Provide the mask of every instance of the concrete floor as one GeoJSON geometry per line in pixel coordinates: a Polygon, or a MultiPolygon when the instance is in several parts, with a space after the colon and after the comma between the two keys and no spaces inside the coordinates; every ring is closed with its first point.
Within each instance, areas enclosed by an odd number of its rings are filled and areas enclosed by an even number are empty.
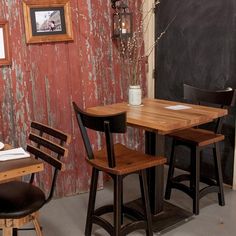
{"type": "MultiPolygon", "coordinates": [[[[169,236],[232,236],[236,235],[236,192],[227,187],[225,187],[226,206],[222,207],[218,205],[217,198],[217,194],[211,194],[203,198],[200,205],[200,215],[194,217],[190,220],[167,231],[161,233],[162,235],[169,236]]],[[[86,211],[88,199],[88,194],[82,194],[76,196],[68,197],[51,201],[50,203],[41,210],[40,222],[43,227],[44,236],[80,236],[84,235],[84,230],[86,215],[86,211]]],[[[128,191],[126,188],[124,201],[134,199],[139,196],[138,183],[138,179],[136,175],[127,177],[125,186],[130,186],[128,191]]],[[[191,211],[191,202],[188,196],[174,189],[171,202],[187,210],[191,211]]],[[[102,203],[112,203],[112,187],[110,183],[105,185],[105,189],[98,192],[97,199],[97,206],[102,205],[102,203]]],[[[108,234],[97,226],[93,226],[93,236],[106,236],[108,234]]],[[[21,236],[31,236],[35,235],[34,231],[22,231],[18,234],[21,236]]],[[[145,231],[140,231],[130,234],[131,235],[138,236],[145,235],[145,231]]],[[[160,235],[160,233],[155,233],[155,235],[160,235]]]]}

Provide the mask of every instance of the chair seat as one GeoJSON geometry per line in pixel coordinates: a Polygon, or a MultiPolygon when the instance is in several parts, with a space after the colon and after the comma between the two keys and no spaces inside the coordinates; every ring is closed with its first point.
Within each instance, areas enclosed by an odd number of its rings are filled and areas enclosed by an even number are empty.
{"type": "Polygon", "coordinates": [[[1,184],[0,185],[0,219],[7,218],[5,219],[19,218],[23,217],[37,211],[38,210],[45,204],[45,195],[42,190],[35,186],[28,183],[23,182],[19,181],[13,181],[1,184]]]}
{"type": "Polygon", "coordinates": [[[118,144],[114,145],[114,150],[116,158],[116,167],[112,168],[109,168],[107,160],[106,148],[99,151],[94,154],[94,159],[90,160],[87,160],[90,164],[100,170],[113,174],[118,175],[122,175],[131,173],[148,168],[166,163],[166,158],[164,157],[157,157],[145,154],[128,148],[121,144],[118,144]]]}
{"type": "Polygon", "coordinates": [[[215,134],[214,132],[202,129],[192,128],[188,128],[190,129],[187,129],[175,132],[170,134],[170,136],[177,140],[183,141],[183,142],[199,146],[206,146],[224,140],[224,135],[220,134],[215,134]]]}

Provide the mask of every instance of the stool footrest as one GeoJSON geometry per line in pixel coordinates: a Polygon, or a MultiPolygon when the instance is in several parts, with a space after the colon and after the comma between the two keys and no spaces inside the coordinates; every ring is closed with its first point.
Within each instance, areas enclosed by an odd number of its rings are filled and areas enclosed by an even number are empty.
{"type": "MultiPolygon", "coordinates": [[[[194,197],[194,193],[193,189],[182,183],[180,182],[190,180],[190,175],[186,174],[182,174],[184,175],[179,175],[171,179],[170,182],[171,188],[174,188],[184,192],[192,198],[194,197]]],[[[203,197],[209,193],[213,193],[214,192],[219,193],[220,191],[219,186],[216,185],[216,181],[206,177],[202,178],[201,177],[201,182],[202,182],[209,185],[205,187],[200,190],[199,191],[199,199],[203,197]]]]}
{"type": "MultiPolygon", "coordinates": [[[[125,206],[123,206],[122,209],[122,214],[126,214],[129,218],[139,220],[143,220],[144,218],[143,214],[139,211],[131,207],[125,206]]],[[[98,208],[94,211],[94,215],[99,216],[101,216],[105,214],[110,213],[114,211],[113,205],[106,205],[98,208]]]]}
{"type": "Polygon", "coordinates": [[[141,221],[137,221],[129,223],[122,227],[121,231],[121,235],[126,235],[134,231],[147,228],[147,224],[146,221],[142,220],[141,221]]]}
{"type": "Polygon", "coordinates": [[[191,174],[182,174],[177,176],[173,178],[172,177],[172,181],[179,182],[186,181],[190,181],[191,176],[189,175],[191,174]]]}
{"type": "Polygon", "coordinates": [[[93,215],[91,221],[91,222],[100,226],[104,229],[111,235],[113,234],[113,226],[106,220],[101,217],[93,215]]]}
{"type": "Polygon", "coordinates": [[[209,193],[213,193],[214,192],[219,193],[220,191],[219,186],[206,186],[206,187],[200,190],[199,193],[199,198],[201,198],[208,194],[209,193]]]}
{"type": "Polygon", "coordinates": [[[94,211],[94,215],[98,216],[102,216],[101,215],[109,213],[114,211],[114,209],[113,205],[106,205],[98,208],[94,211]]]}
{"type": "MultiPolygon", "coordinates": [[[[123,212],[122,213],[127,215],[130,218],[135,218],[136,221],[132,222],[129,223],[121,227],[121,235],[126,235],[136,230],[143,229],[147,227],[147,224],[143,217],[142,213],[135,209],[131,207],[124,206],[123,208],[123,212]]],[[[94,214],[91,221],[95,224],[99,225],[100,226],[106,230],[110,235],[113,235],[114,228],[111,223],[99,216],[112,212],[113,212],[113,205],[107,205],[105,206],[99,207],[99,208],[95,210],[94,214]]]]}
{"type": "Polygon", "coordinates": [[[193,189],[192,191],[189,187],[182,183],[175,181],[172,180],[170,184],[172,189],[173,188],[180,190],[181,191],[182,191],[188,195],[192,198],[193,198],[193,189]]]}

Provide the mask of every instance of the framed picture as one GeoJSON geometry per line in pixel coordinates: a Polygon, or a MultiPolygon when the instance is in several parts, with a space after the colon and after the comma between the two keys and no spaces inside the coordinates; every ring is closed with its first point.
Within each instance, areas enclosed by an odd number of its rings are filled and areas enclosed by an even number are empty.
{"type": "Polygon", "coordinates": [[[9,33],[8,22],[4,20],[3,20],[1,21],[0,22],[0,66],[6,65],[10,65],[11,63],[10,47],[9,44],[9,33]]]}
{"type": "Polygon", "coordinates": [[[24,18],[26,34],[26,43],[42,43],[46,42],[67,41],[73,41],[73,35],[71,17],[70,0],[23,0],[23,6],[24,18]]]}

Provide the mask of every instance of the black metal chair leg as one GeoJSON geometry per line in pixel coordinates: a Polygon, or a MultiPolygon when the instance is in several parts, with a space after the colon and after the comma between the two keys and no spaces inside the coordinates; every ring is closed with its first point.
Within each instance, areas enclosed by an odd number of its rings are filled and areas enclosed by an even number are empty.
{"type": "Polygon", "coordinates": [[[94,212],[95,204],[96,195],[97,189],[98,176],[99,172],[97,169],[93,168],[92,173],[91,184],[90,189],[89,200],[87,214],[86,224],[85,231],[85,236],[89,236],[91,235],[92,227],[92,216],[94,212]]]}
{"type": "Polygon", "coordinates": [[[218,199],[219,205],[223,206],[225,205],[224,194],[223,185],[222,170],[221,163],[220,152],[219,143],[216,143],[214,149],[214,158],[215,168],[216,178],[217,184],[219,187],[218,199]]]}
{"type": "Polygon", "coordinates": [[[175,161],[175,156],[174,154],[176,142],[177,141],[173,140],[172,145],[170,158],[169,165],[167,181],[165,195],[165,199],[168,200],[170,199],[171,195],[171,189],[172,191],[171,182],[174,175],[175,161]]]}
{"type": "Polygon", "coordinates": [[[122,205],[121,207],[122,197],[122,180],[123,182],[122,176],[117,175],[119,176],[114,176],[113,181],[114,179],[114,234],[112,235],[116,236],[120,236],[121,234],[121,211],[122,205]]]}
{"type": "Polygon", "coordinates": [[[191,178],[193,178],[192,181],[193,198],[193,213],[197,215],[199,214],[199,191],[200,173],[200,151],[199,147],[194,147],[192,148],[191,149],[191,167],[193,172],[192,172],[193,174],[191,178]]]}
{"type": "MultiPolygon", "coordinates": [[[[124,207],[123,194],[121,196],[121,226],[124,222],[124,207]]],[[[124,190],[123,189],[123,178],[122,176],[121,189],[122,194],[124,190]]]]}
{"type": "Polygon", "coordinates": [[[147,224],[146,235],[149,236],[153,236],[152,227],[152,223],[151,214],[149,198],[148,193],[147,177],[146,170],[142,170],[140,173],[139,177],[140,183],[140,187],[141,193],[143,204],[145,207],[144,211],[146,219],[147,224]]]}
{"type": "Polygon", "coordinates": [[[18,235],[18,231],[17,228],[14,228],[13,231],[13,236],[17,236],[18,235]]]}

